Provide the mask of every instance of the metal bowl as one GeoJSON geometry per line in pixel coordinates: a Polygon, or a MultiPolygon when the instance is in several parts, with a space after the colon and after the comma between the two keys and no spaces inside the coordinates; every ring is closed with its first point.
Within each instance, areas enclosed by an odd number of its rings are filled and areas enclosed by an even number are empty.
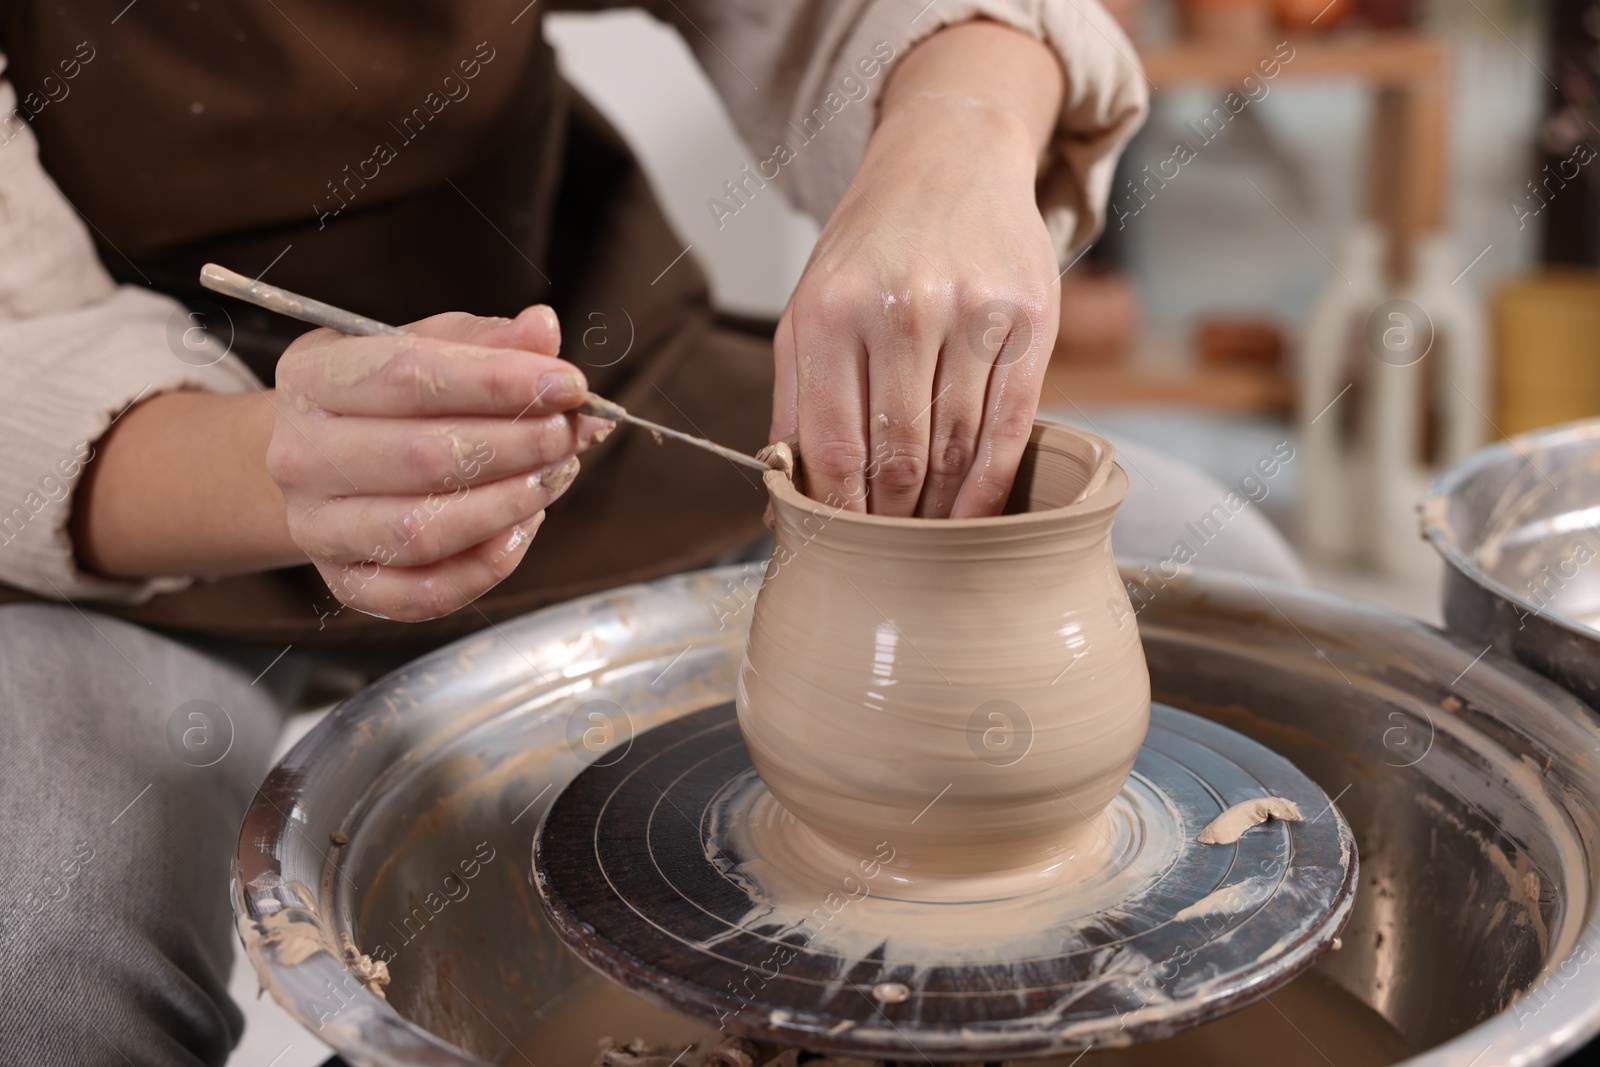
{"type": "Polygon", "coordinates": [[[1442,605],[1446,626],[1455,634],[1513,657],[1552,679],[1600,710],[1600,429],[1600,419],[1522,434],[1473,454],[1440,477],[1420,507],[1423,533],[1448,564],[1442,605]]]}
{"type": "MultiPolygon", "coordinates": [[[[265,989],[352,1064],[584,1064],[602,1033],[626,1037],[641,1016],[579,1018],[598,979],[545,929],[527,881],[532,835],[546,804],[583,763],[625,752],[632,733],[730,696],[759,568],[724,568],[618,590],[526,616],[429,655],[344,703],[294,748],[263,784],[241,832],[233,885],[239,929],[265,989]],[[346,941],[389,959],[388,1000],[366,988],[341,958],[346,941]]],[[[1381,1014],[1418,1054],[1408,1064],[1488,1067],[1553,1063],[1600,1029],[1600,904],[1600,736],[1575,698],[1527,670],[1408,619],[1286,586],[1209,576],[1170,582],[1138,619],[1158,699],[1236,728],[1290,758],[1337,800],[1361,847],[1363,880],[1342,947],[1316,970],[1381,1014]]]]}

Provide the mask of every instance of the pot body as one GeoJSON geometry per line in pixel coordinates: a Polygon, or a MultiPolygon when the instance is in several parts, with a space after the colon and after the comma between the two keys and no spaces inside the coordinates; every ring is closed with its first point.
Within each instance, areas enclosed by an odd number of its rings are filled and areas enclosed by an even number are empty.
{"type": "Polygon", "coordinates": [[[895,519],[849,511],[805,497],[783,473],[768,474],[776,522],[776,545],[757,603],[736,693],[740,725],[755,767],[784,808],[827,842],[855,857],[882,857],[885,842],[906,870],[942,874],[989,873],[1055,863],[1072,855],[1099,831],[1093,822],[1123,785],[1149,725],[1149,681],[1134,617],[1109,548],[1110,521],[1128,486],[1105,441],[1066,427],[1040,423],[1034,429],[1006,516],[964,520],[895,519]]]}

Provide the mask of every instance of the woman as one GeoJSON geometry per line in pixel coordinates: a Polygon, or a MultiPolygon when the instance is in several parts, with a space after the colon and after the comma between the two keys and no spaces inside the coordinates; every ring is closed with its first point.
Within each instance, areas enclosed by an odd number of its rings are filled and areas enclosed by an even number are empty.
{"type": "Polygon", "coordinates": [[[992,515],[1004,502],[1033,416],[1056,327],[1058,272],[1099,228],[1115,157],[1145,112],[1144,82],[1116,25],[1093,1],[673,0],[647,6],[683,31],[759,160],[710,197],[730,212],[774,182],[827,224],[770,342],[712,316],[702,281],[618,138],[561,80],[536,23],[546,4],[443,1],[162,5],[0,3],[0,248],[0,577],[20,603],[0,609],[4,737],[0,1032],[22,1062],[223,1063],[242,1023],[224,989],[231,943],[224,873],[243,806],[260,775],[300,653],[319,647],[388,660],[554,599],[710,562],[760,536],[760,488],[723,460],[653,443],[571,410],[587,389],[741,449],[797,433],[813,491],[884,515],[992,515]],[[199,291],[198,266],[209,260],[411,329],[421,338],[347,338],[299,327],[199,291]],[[628,325],[626,354],[590,345],[595,321],[628,325]]]}

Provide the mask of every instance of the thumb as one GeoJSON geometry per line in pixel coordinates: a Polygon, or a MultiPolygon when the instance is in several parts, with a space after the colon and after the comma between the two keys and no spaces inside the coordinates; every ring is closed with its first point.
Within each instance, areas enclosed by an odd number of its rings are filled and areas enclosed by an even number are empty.
{"type": "Polygon", "coordinates": [[[424,336],[487,347],[517,349],[549,356],[556,356],[560,350],[561,334],[558,320],[552,309],[546,305],[533,305],[526,308],[514,318],[484,317],[457,312],[436,315],[408,324],[406,329],[424,336]]]}
{"type": "Polygon", "coordinates": [[[798,399],[798,386],[796,352],[792,311],[792,306],[785,308],[777,326],[773,340],[774,364],[774,391],[768,443],[779,441],[798,433],[797,403],[798,399]]]}
{"type": "Polygon", "coordinates": [[[509,321],[502,319],[485,320],[484,334],[470,339],[475,343],[493,347],[514,348],[547,355],[558,355],[561,344],[561,331],[557,316],[549,305],[531,305],[509,321]]]}

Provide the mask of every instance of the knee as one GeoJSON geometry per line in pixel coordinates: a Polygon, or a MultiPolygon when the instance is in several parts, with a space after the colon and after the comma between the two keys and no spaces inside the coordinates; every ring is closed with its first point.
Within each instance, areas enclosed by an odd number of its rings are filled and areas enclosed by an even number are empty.
{"type": "Polygon", "coordinates": [[[232,943],[226,877],[238,827],[276,729],[276,709],[237,672],[167,638],[106,617],[44,604],[0,607],[0,859],[0,974],[28,975],[29,996],[0,998],[0,1033],[16,1034],[35,1062],[122,1062],[110,1047],[135,1062],[222,1063],[239,1031],[238,1013],[225,992],[232,943]]]}
{"type": "Polygon", "coordinates": [[[113,618],[65,606],[30,604],[0,607],[0,737],[5,743],[0,759],[22,774],[40,778],[81,777],[87,763],[123,768],[144,781],[192,788],[204,783],[191,772],[229,763],[227,776],[254,788],[280,724],[282,711],[273,696],[237,668],[166,637],[113,618]]]}
{"type": "Polygon", "coordinates": [[[228,993],[228,948],[218,949],[207,927],[217,925],[208,907],[195,917],[189,902],[123,898],[102,867],[113,858],[79,843],[18,862],[36,888],[10,899],[0,922],[0,969],[18,979],[0,1001],[0,1031],[15,1062],[119,1064],[125,1062],[223,1066],[243,1030],[243,1015],[228,993]]]}

